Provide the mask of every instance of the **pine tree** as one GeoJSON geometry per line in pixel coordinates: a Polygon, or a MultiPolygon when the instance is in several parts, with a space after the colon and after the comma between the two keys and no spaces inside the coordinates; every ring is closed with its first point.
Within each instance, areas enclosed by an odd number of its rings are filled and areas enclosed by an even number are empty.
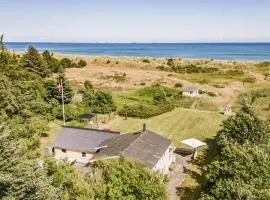
{"type": "Polygon", "coordinates": [[[57,76],[57,81],[48,81],[45,83],[45,87],[47,91],[47,95],[48,99],[54,99],[58,100],[59,103],[62,103],[62,98],[61,91],[60,93],[57,89],[57,85],[60,84],[62,78],[63,84],[64,98],[64,102],[65,104],[69,104],[71,101],[73,96],[73,92],[71,87],[67,80],[66,79],[64,75],[65,74],[59,74],[58,78],[57,76]]]}
{"type": "Polygon", "coordinates": [[[18,141],[14,141],[11,137],[12,133],[9,128],[0,123],[0,199],[7,199],[30,200],[34,199],[39,200],[47,200],[59,199],[59,191],[52,186],[52,181],[47,177],[46,172],[38,163],[35,159],[30,160],[22,150],[18,141]]]}
{"type": "Polygon", "coordinates": [[[28,71],[33,72],[37,74],[42,77],[46,77],[49,73],[48,65],[47,64],[43,59],[39,53],[37,49],[31,46],[30,45],[27,51],[23,56],[21,62],[22,66],[28,70],[28,71]]]}

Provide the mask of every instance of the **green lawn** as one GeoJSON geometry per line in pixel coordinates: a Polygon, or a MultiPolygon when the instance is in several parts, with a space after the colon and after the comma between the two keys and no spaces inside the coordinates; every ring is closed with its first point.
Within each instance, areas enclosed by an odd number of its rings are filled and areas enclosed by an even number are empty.
{"type": "Polygon", "coordinates": [[[111,129],[123,132],[128,132],[137,131],[142,129],[143,123],[147,123],[147,128],[165,136],[173,140],[175,146],[179,146],[181,140],[193,137],[195,138],[202,139],[209,138],[215,135],[220,125],[222,120],[225,119],[224,116],[216,112],[192,110],[190,109],[177,108],[172,111],[149,119],[143,119],[129,118],[125,120],[121,117],[117,117],[109,122],[111,129]]]}
{"type": "MultiPolygon", "coordinates": [[[[141,119],[129,118],[126,120],[123,118],[118,116],[114,119],[109,122],[110,127],[114,130],[117,130],[123,132],[128,132],[137,131],[142,129],[143,123],[147,123],[147,128],[165,136],[166,137],[172,139],[175,146],[178,147],[182,147],[181,140],[189,138],[195,138],[203,140],[207,142],[206,139],[210,139],[216,134],[220,127],[221,122],[226,118],[217,112],[192,110],[188,109],[178,108],[172,111],[149,119],[141,119]]],[[[194,164],[186,177],[185,182],[181,185],[180,200],[192,200],[198,199],[201,190],[201,186],[205,180],[201,173],[200,166],[194,164]]],[[[206,148],[199,150],[199,155],[206,154],[206,148]]],[[[202,158],[202,162],[206,162],[202,158]]],[[[200,159],[200,156],[197,158],[200,159]]],[[[202,164],[205,165],[206,163],[202,164]]]]}
{"type": "MultiPolygon", "coordinates": [[[[195,138],[205,140],[213,137],[219,129],[221,122],[226,118],[218,112],[208,111],[203,111],[188,109],[181,108],[177,108],[172,111],[158,116],[147,119],[143,119],[129,118],[126,120],[122,117],[115,115],[108,123],[108,124],[112,130],[120,131],[124,133],[142,130],[143,123],[147,123],[147,128],[165,136],[166,137],[172,139],[175,146],[178,147],[182,147],[180,141],[184,139],[191,138],[195,138]]],[[[187,176],[185,181],[182,185],[183,191],[181,194],[181,199],[198,199],[197,198],[200,192],[201,184],[203,183],[204,179],[200,176],[201,172],[197,165],[193,165],[193,166],[190,172],[187,176]],[[186,198],[186,195],[191,191],[193,195],[190,195],[186,198]],[[198,176],[194,176],[195,172],[198,176]]],[[[54,142],[56,136],[60,129],[61,123],[60,119],[49,123],[50,129],[48,133],[49,136],[41,139],[41,152],[43,152],[43,148],[47,146],[52,146],[54,142]]],[[[68,125],[84,125],[74,121],[72,122],[68,122],[68,125]]],[[[203,153],[203,151],[199,151],[199,155],[203,153]]],[[[99,119],[103,119],[103,117],[99,117],[99,119]]]]}

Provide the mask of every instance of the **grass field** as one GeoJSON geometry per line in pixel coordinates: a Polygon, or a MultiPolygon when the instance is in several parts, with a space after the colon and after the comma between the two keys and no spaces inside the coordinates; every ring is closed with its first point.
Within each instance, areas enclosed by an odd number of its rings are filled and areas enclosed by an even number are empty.
{"type": "Polygon", "coordinates": [[[147,123],[147,128],[165,136],[173,140],[175,146],[180,146],[180,140],[193,137],[204,140],[204,139],[209,138],[215,135],[220,125],[222,120],[225,119],[224,116],[216,112],[192,110],[190,109],[177,108],[172,111],[158,116],[147,119],[141,119],[129,118],[126,120],[121,117],[117,117],[109,122],[111,129],[123,132],[128,132],[137,131],[142,129],[143,123],[147,123]]]}
{"type": "MultiPolygon", "coordinates": [[[[143,123],[147,123],[147,128],[165,136],[173,140],[173,144],[177,147],[184,147],[179,141],[189,138],[196,138],[207,142],[216,134],[220,127],[220,125],[225,118],[225,117],[217,112],[205,111],[201,111],[189,109],[178,108],[170,112],[154,117],[145,120],[141,119],[129,118],[126,120],[118,116],[114,119],[109,122],[110,127],[114,130],[117,130],[123,132],[130,132],[135,131],[142,130],[143,123]]],[[[187,175],[185,180],[181,186],[180,199],[183,200],[192,200],[198,199],[201,190],[201,186],[205,180],[201,173],[200,166],[193,164],[189,174],[187,175]]],[[[200,155],[205,154],[206,147],[199,152],[200,155]]]]}

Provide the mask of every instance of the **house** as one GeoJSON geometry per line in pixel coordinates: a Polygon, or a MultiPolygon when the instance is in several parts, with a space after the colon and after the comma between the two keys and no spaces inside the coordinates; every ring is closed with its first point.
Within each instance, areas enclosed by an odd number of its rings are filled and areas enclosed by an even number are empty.
{"type": "Polygon", "coordinates": [[[199,95],[199,90],[200,88],[196,86],[189,86],[187,87],[186,87],[182,90],[182,94],[185,96],[189,96],[194,97],[199,95]]]}
{"type": "Polygon", "coordinates": [[[55,158],[58,159],[66,158],[71,162],[77,162],[87,164],[94,162],[98,159],[110,159],[118,157],[122,155],[127,158],[136,160],[143,163],[150,169],[154,171],[159,171],[165,174],[168,173],[170,164],[174,161],[173,153],[175,148],[172,145],[172,141],[164,137],[149,130],[146,130],[145,125],[143,130],[138,132],[123,134],[116,132],[83,128],[69,127],[63,126],[55,143],[54,152],[55,158]]]}
{"type": "Polygon", "coordinates": [[[59,134],[55,141],[54,150],[54,155],[56,159],[68,158],[69,162],[75,161],[81,163],[88,163],[89,161],[94,155],[100,147],[99,145],[106,140],[116,136],[120,135],[120,132],[109,131],[105,131],[94,129],[83,128],[66,126],[62,126],[59,134]]]}

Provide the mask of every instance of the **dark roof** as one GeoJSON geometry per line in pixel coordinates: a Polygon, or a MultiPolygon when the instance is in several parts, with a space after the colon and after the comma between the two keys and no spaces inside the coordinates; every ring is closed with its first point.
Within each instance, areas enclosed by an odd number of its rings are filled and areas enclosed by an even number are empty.
{"type": "Polygon", "coordinates": [[[197,90],[200,88],[197,86],[188,86],[184,88],[183,91],[184,92],[188,92],[197,90]]]}
{"type": "Polygon", "coordinates": [[[100,144],[106,140],[119,135],[120,133],[121,132],[109,131],[99,130],[95,129],[81,128],[77,127],[63,126],[60,131],[55,143],[55,148],[59,148],[77,151],[84,152],[96,152],[96,148],[100,146],[100,144]]]}
{"type": "Polygon", "coordinates": [[[95,114],[89,113],[86,113],[79,115],[79,118],[82,119],[90,119],[96,116],[95,114]]]}
{"type": "Polygon", "coordinates": [[[107,146],[106,148],[100,149],[98,153],[95,156],[95,158],[101,157],[112,156],[116,156],[122,154],[127,157],[141,161],[147,166],[152,169],[170,145],[171,145],[172,141],[167,139],[160,135],[148,130],[139,132],[120,135],[107,140],[101,143],[101,146],[107,146]]]}

